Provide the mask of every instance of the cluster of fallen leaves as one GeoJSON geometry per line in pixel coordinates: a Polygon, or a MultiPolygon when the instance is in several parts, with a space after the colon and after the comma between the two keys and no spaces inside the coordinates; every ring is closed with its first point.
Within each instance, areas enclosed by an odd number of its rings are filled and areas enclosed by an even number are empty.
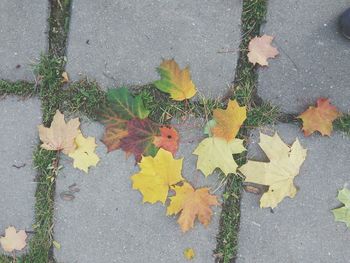
{"type": "MultiPolygon", "coordinates": [[[[268,190],[262,194],[260,201],[260,207],[265,208],[269,207],[274,208],[286,197],[294,198],[297,192],[297,189],[294,184],[293,180],[299,173],[300,168],[306,157],[307,150],[302,147],[298,139],[290,146],[284,143],[276,132],[272,137],[264,134],[260,134],[260,141],[259,145],[269,159],[269,162],[261,162],[249,160],[239,170],[245,177],[245,182],[260,185],[267,186],[268,190]]],[[[322,99],[318,99],[318,107],[311,107],[297,118],[302,118],[304,123],[302,128],[306,137],[310,135],[317,130],[323,135],[330,135],[332,128],[332,121],[340,115],[334,106],[330,105],[328,100],[322,99]]]]}
{"type": "Polygon", "coordinates": [[[121,149],[125,152],[127,156],[134,155],[136,162],[139,162],[143,156],[155,156],[159,149],[162,148],[169,151],[174,155],[178,148],[178,141],[179,139],[177,131],[171,126],[162,126],[154,122],[148,118],[150,112],[144,106],[141,95],[133,96],[127,88],[120,88],[118,89],[110,89],[107,93],[107,102],[99,114],[100,121],[105,125],[105,133],[102,141],[107,146],[108,152],[121,149]]]}
{"type": "MultiPolygon", "coordinates": [[[[183,159],[174,159],[179,143],[179,135],[175,128],[170,126],[161,126],[148,118],[149,112],[144,105],[141,96],[132,94],[125,88],[111,89],[107,92],[107,101],[106,105],[99,114],[100,120],[105,126],[103,141],[109,151],[120,149],[124,151],[127,156],[133,154],[141,170],[131,177],[133,189],[139,190],[143,197],[143,201],[153,204],[157,202],[165,203],[169,199],[166,215],[179,215],[178,223],[184,233],[194,226],[196,218],[206,227],[209,223],[213,213],[210,207],[218,204],[217,197],[209,193],[209,188],[203,188],[195,189],[182,175],[182,167],[183,159]],[[174,193],[170,197],[170,192],[174,193]]],[[[182,70],[174,60],[164,60],[158,69],[161,79],[154,82],[157,89],[170,95],[171,100],[182,101],[192,98],[196,93],[196,87],[192,81],[188,67],[182,70]]]]}
{"type": "Polygon", "coordinates": [[[77,118],[70,120],[66,123],[63,114],[57,110],[50,127],[48,128],[43,125],[38,126],[40,140],[42,141],[41,147],[47,150],[61,152],[67,155],[73,159],[73,166],[87,173],[90,166],[96,166],[99,161],[99,158],[95,152],[97,145],[94,137],[84,137],[79,129],[80,123],[79,119],[77,118]]]}
{"type": "MultiPolygon", "coordinates": [[[[179,146],[180,136],[172,125],[163,126],[149,119],[150,111],[146,108],[140,95],[133,95],[126,87],[116,89],[109,89],[106,95],[106,103],[99,113],[99,119],[105,126],[105,132],[102,140],[109,152],[119,149],[123,150],[127,157],[133,155],[140,171],[131,176],[132,188],[138,190],[143,195],[143,201],[152,204],[159,202],[167,206],[166,215],[178,215],[178,222],[183,233],[193,228],[196,219],[206,227],[210,222],[213,212],[211,207],[219,204],[217,197],[210,193],[210,189],[206,187],[195,189],[182,175],[183,158],[176,159],[175,156],[179,146]]],[[[199,144],[193,153],[198,156],[197,168],[206,177],[213,173],[216,168],[220,169],[225,175],[241,173],[245,178],[245,182],[266,186],[268,190],[261,195],[260,207],[264,208],[269,207],[274,208],[286,197],[292,198],[298,193],[293,181],[306,157],[307,150],[302,147],[298,139],[290,146],[284,143],[276,132],[272,137],[261,133],[259,145],[269,159],[269,163],[249,160],[239,168],[232,155],[242,153],[245,149],[243,139],[236,137],[247,116],[246,106],[240,106],[236,100],[229,100],[226,109],[213,109],[213,119],[208,121],[204,129],[206,136],[199,144]]],[[[66,122],[63,114],[57,111],[50,126],[39,125],[38,129],[43,149],[64,153],[73,159],[73,166],[87,173],[89,167],[98,165],[99,159],[95,152],[97,145],[94,137],[84,137],[79,128],[80,122],[77,117],[66,122]]],[[[155,87],[161,91],[169,94],[170,98],[176,101],[188,100],[196,94],[197,90],[191,78],[188,66],[181,70],[173,59],[163,61],[157,70],[161,79],[154,82],[155,87]]],[[[330,104],[328,99],[319,98],[316,108],[312,106],[298,117],[303,121],[302,129],[306,137],[317,131],[324,135],[331,135],[333,121],[340,116],[340,112],[330,104]]],[[[264,35],[250,40],[248,58],[252,64],[268,65],[267,59],[277,56],[278,50],[270,45],[274,37],[264,35]]],[[[22,230],[17,232],[13,226],[5,230],[5,236],[0,238],[1,245],[6,252],[23,249],[26,245],[27,234],[22,230]]],[[[350,227],[350,190],[345,188],[339,192],[338,198],[345,206],[333,210],[336,220],[346,222],[350,227]]],[[[184,256],[189,259],[194,258],[194,251],[190,248],[184,251],[184,256]]]]}
{"type": "MultiPolygon", "coordinates": [[[[270,161],[269,163],[264,163],[249,161],[239,169],[245,177],[245,182],[248,182],[268,186],[268,191],[263,194],[260,203],[260,207],[270,207],[274,208],[285,196],[294,197],[297,191],[293,183],[293,178],[299,173],[299,169],[306,156],[306,150],[302,148],[297,138],[290,148],[285,145],[276,134],[272,138],[265,135],[261,134],[261,139],[259,144],[266,154],[270,161]]],[[[323,136],[331,136],[333,128],[333,121],[342,115],[335,106],[331,105],[329,99],[323,98],[319,98],[316,103],[316,106],[311,106],[304,112],[297,117],[302,120],[302,129],[305,136],[309,136],[315,132],[319,132],[323,136]]],[[[251,40],[248,47],[248,60],[255,65],[268,66],[267,59],[276,57],[279,53],[277,49],[271,45],[273,38],[272,36],[264,35],[260,37],[256,37],[251,40]]],[[[332,210],[336,221],[344,222],[350,228],[350,190],[344,187],[338,194],[338,200],[345,205],[332,210]]]]}

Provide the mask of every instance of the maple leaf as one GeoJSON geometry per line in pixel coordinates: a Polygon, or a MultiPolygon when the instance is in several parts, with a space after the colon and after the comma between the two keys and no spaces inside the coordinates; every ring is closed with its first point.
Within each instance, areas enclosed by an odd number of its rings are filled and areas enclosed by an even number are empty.
{"type": "Polygon", "coordinates": [[[26,241],[27,235],[24,230],[21,230],[17,232],[15,227],[9,226],[5,231],[5,237],[0,237],[0,243],[5,252],[11,252],[15,250],[21,251],[26,245],[26,241]]]}
{"type": "Polygon", "coordinates": [[[184,182],[182,186],[171,186],[177,195],[170,197],[170,203],[167,209],[167,215],[173,215],[181,212],[179,217],[178,222],[183,232],[187,231],[191,228],[193,228],[196,217],[205,227],[209,224],[213,213],[209,206],[218,205],[217,196],[209,194],[209,188],[205,188],[195,189],[188,183],[184,182]]]}
{"type": "Polygon", "coordinates": [[[279,53],[276,47],[271,46],[271,43],[274,37],[266,35],[264,35],[260,37],[256,37],[250,40],[248,47],[249,52],[247,54],[249,62],[253,63],[255,66],[256,62],[262,66],[266,66],[269,64],[268,63],[267,59],[276,57],[279,53]]]}
{"type": "Polygon", "coordinates": [[[307,150],[301,146],[297,138],[290,148],[280,138],[276,132],[273,137],[260,133],[260,141],[259,145],[271,162],[267,163],[249,160],[246,164],[239,168],[239,169],[245,177],[245,182],[247,182],[269,186],[268,191],[263,194],[260,200],[260,207],[264,208],[267,207],[275,208],[284,198],[288,196],[292,198],[296,195],[297,190],[293,183],[294,177],[298,175],[300,168],[306,157],[307,150]]]}
{"type": "Polygon", "coordinates": [[[221,137],[229,141],[235,138],[241,126],[246,118],[246,106],[240,107],[236,100],[230,100],[227,106],[226,110],[220,109],[215,109],[213,112],[214,119],[216,123],[214,127],[211,130],[213,136],[217,137],[221,137]]]}
{"type": "Polygon", "coordinates": [[[164,204],[167,198],[169,187],[176,184],[184,179],[181,174],[183,158],[181,159],[174,159],[171,153],[163,149],[159,149],[159,150],[155,157],[148,156],[147,158],[143,156],[141,161],[139,164],[140,168],[140,172],[135,174],[131,178],[133,185],[133,189],[137,189],[142,193],[143,197],[143,202],[148,202],[153,204],[158,201],[162,202],[164,204]]]}
{"type": "Polygon", "coordinates": [[[157,70],[161,77],[161,80],[155,81],[154,83],[157,89],[170,94],[170,96],[173,100],[180,101],[193,97],[197,93],[196,88],[191,79],[189,68],[187,67],[181,71],[176,61],[172,59],[170,60],[164,60],[160,66],[157,70]]]}
{"type": "Polygon", "coordinates": [[[164,126],[159,128],[161,136],[155,136],[153,142],[156,147],[166,149],[164,150],[170,151],[174,156],[178,149],[179,137],[179,136],[178,132],[172,127],[166,127],[164,126]]]}
{"type": "Polygon", "coordinates": [[[343,222],[346,223],[347,227],[350,227],[350,190],[344,187],[343,189],[338,192],[338,194],[337,198],[340,202],[344,204],[344,206],[332,210],[333,214],[335,218],[335,221],[343,222]]]}
{"type": "Polygon", "coordinates": [[[74,168],[77,168],[84,171],[84,172],[88,173],[88,168],[91,166],[96,166],[100,159],[99,158],[94,151],[97,146],[95,142],[95,138],[93,137],[89,137],[85,138],[81,133],[75,138],[76,149],[73,152],[69,153],[69,157],[73,158],[74,160],[73,164],[74,168]]]}
{"type": "Polygon", "coordinates": [[[330,136],[333,129],[332,122],[342,114],[337,110],[337,108],[333,106],[329,103],[329,99],[319,98],[317,101],[317,107],[310,106],[308,110],[307,110],[296,118],[302,119],[303,123],[303,127],[304,135],[307,136],[311,135],[313,132],[318,131],[322,134],[322,136],[326,135],[330,136]]]}
{"type": "Polygon", "coordinates": [[[195,253],[193,249],[191,248],[186,248],[183,253],[185,258],[188,260],[190,260],[194,259],[195,255],[195,253]]]}
{"type": "Polygon", "coordinates": [[[158,149],[153,143],[155,136],[159,133],[158,124],[157,124],[148,119],[141,120],[139,119],[133,119],[128,122],[127,125],[128,134],[120,140],[120,148],[125,151],[127,155],[134,154],[136,162],[140,162],[142,155],[147,156],[151,155],[151,157],[155,155],[158,149]]]}
{"type": "Polygon", "coordinates": [[[74,139],[79,133],[79,127],[80,123],[78,118],[72,119],[66,123],[64,119],[64,115],[57,110],[52,122],[50,128],[47,128],[42,125],[38,126],[40,140],[44,143],[40,146],[47,150],[61,151],[66,154],[68,154],[75,149],[74,139]]]}
{"type": "Polygon", "coordinates": [[[245,149],[243,145],[243,140],[237,139],[232,140],[229,142],[222,138],[216,137],[209,137],[201,141],[193,153],[193,154],[198,155],[197,168],[202,171],[205,176],[207,176],[213,172],[215,168],[220,168],[225,175],[227,175],[230,173],[236,173],[237,167],[238,167],[235,161],[232,156],[232,154],[237,154],[243,152],[245,149]]]}
{"type": "Polygon", "coordinates": [[[127,128],[127,121],[135,118],[144,119],[149,115],[149,111],[145,107],[143,103],[141,95],[135,96],[132,95],[127,88],[122,87],[117,89],[109,89],[106,96],[107,104],[102,109],[99,113],[99,119],[102,123],[106,125],[105,129],[105,133],[102,141],[107,147],[108,152],[119,149],[120,145],[120,140],[128,135],[127,128]]]}

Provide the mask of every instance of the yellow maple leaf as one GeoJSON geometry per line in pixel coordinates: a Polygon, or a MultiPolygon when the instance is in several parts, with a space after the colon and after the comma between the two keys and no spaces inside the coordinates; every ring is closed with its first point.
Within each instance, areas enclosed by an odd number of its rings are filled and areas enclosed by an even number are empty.
{"type": "Polygon", "coordinates": [[[158,69],[158,71],[162,79],[154,82],[155,86],[160,90],[164,92],[169,93],[173,100],[180,101],[191,98],[195,95],[197,91],[195,86],[191,79],[189,68],[187,67],[181,71],[176,61],[172,59],[170,60],[164,60],[158,69]]]}
{"type": "Polygon", "coordinates": [[[84,171],[84,172],[88,173],[88,168],[91,166],[96,166],[96,165],[99,161],[100,160],[96,153],[94,152],[97,146],[95,142],[95,138],[93,137],[89,137],[85,138],[81,133],[75,138],[76,149],[73,152],[69,153],[69,157],[73,158],[74,160],[73,164],[74,168],[77,168],[84,171]]]}
{"type": "Polygon", "coordinates": [[[209,188],[205,188],[195,189],[188,183],[184,182],[182,186],[173,186],[172,188],[177,195],[170,197],[170,203],[167,209],[167,215],[173,215],[178,213],[181,211],[178,222],[183,232],[185,232],[192,228],[193,228],[196,217],[198,217],[198,219],[202,224],[206,226],[210,223],[211,217],[213,213],[210,206],[218,205],[217,196],[209,194],[209,188]]]}
{"type": "Polygon", "coordinates": [[[211,130],[213,136],[217,137],[221,137],[229,141],[235,138],[241,126],[246,118],[246,106],[240,107],[236,100],[230,100],[227,106],[226,110],[220,109],[215,109],[213,112],[214,119],[216,122],[215,126],[211,130]]]}
{"type": "Polygon", "coordinates": [[[202,171],[205,176],[207,176],[213,172],[215,168],[220,168],[225,175],[227,175],[230,173],[235,173],[238,166],[232,156],[232,154],[237,154],[243,152],[245,149],[243,145],[243,140],[239,139],[235,139],[228,142],[225,139],[217,137],[211,137],[203,139],[192,154],[198,155],[197,168],[202,171]]]}
{"type": "Polygon", "coordinates": [[[133,189],[137,189],[142,193],[143,197],[143,202],[148,202],[153,204],[158,201],[162,202],[164,204],[168,195],[168,191],[170,186],[184,180],[181,174],[183,158],[179,159],[174,159],[172,153],[169,152],[161,148],[158,152],[155,157],[147,156],[148,157],[143,156],[139,164],[140,168],[140,172],[135,174],[131,177],[133,184],[133,189]]]}
{"type": "Polygon", "coordinates": [[[64,119],[64,115],[57,110],[52,122],[50,128],[47,128],[42,125],[38,126],[40,140],[44,143],[40,146],[47,150],[61,151],[67,155],[75,149],[74,139],[79,133],[79,127],[80,123],[78,118],[72,119],[66,123],[64,119]]]}
{"type": "Polygon", "coordinates": [[[293,183],[294,177],[298,175],[300,168],[306,157],[307,150],[302,147],[297,138],[290,148],[280,138],[276,132],[274,136],[270,136],[260,133],[260,141],[259,145],[271,162],[263,162],[253,161],[249,160],[246,164],[239,168],[239,171],[246,177],[245,182],[254,183],[269,186],[268,191],[263,194],[260,200],[260,207],[264,208],[269,207],[274,208],[287,196],[292,198],[296,195],[297,190],[293,183]]]}
{"type": "Polygon", "coordinates": [[[185,258],[188,260],[190,260],[194,259],[195,255],[195,253],[193,249],[191,248],[186,248],[183,253],[185,258]]]}
{"type": "Polygon", "coordinates": [[[5,231],[5,235],[4,237],[0,237],[0,243],[5,252],[12,252],[13,250],[17,250],[19,251],[23,249],[26,245],[26,241],[25,241],[27,237],[26,233],[23,229],[17,232],[15,227],[9,226],[5,231]]]}

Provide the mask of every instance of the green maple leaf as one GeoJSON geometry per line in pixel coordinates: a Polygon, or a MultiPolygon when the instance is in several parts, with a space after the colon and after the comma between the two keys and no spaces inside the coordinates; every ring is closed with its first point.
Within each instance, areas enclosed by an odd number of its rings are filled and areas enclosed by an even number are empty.
{"type": "Polygon", "coordinates": [[[105,106],[101,110],[98,115],[99,120],[106,125],[105,130],[104,138],[102,140],[107,147],[109,152],[120,148],[120,140],[128,135],[127,128],[127,122],[132,119],[136,118],[140,119],[144,119],[148,116],[150,112],[145,107],[143,103],[141,95],[133,96],[127,88],[122,87],[117,89],[109,89],[106,96],[107,102],[105,106]]]}
{"type": "Polygon", "coordinates": [[[344,187],[343,189],[338,192],[338,194],[337,199],[344,204],[344,206],[332,210],[333,214],[335,218],[335,221],[343,222],[346,223],[347,227],[350,227],[350,190],[344,187]]]}
{"type": "Polygon", "coordinates": [[[129,120],[135,118],[143,119],[147,117],[150,112],[145,108],[141,95],[133,96],[127,88],[122,87],[117,89],[109,89],[106,96],[107,101],[107,105],[121,118],[125,120],[129,120]]]}

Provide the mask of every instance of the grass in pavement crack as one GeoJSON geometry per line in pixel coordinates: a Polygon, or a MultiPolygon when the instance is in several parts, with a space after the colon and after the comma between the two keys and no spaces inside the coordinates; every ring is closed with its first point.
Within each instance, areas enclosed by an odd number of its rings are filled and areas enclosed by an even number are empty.
{"type": "MultiPolygon", "coordinates": [[[[225,97],[225,99],[237,99],[241,105],[246,105],[248,110],[247,119],[239,135],[241,137],[247,137],[248,129],[275,122],[278,116],[278,110],[274,107],[261,101],[256,94],[257,73],[255,68],[248,60],[247,55],[248,45],[251,38],[259,34],[260,26],[264,21],[267,8],[267,4],[265,0],[243,0],[242,22],[242,39],[240,47],[240,54],[236,72],[234,85],[225,97]]],[[[240,216],[240,198],[242,186],[242,178],[236,175],[231,175],[227,180],[223,196],[224,202],[221,214],[219,233],[217,239],[217,246],[215,252],[217,262],[224,263],[228,263],[233,262],[236,256],[238,244],[238,235],[240,216]]],[[[241,154],[236,162],[240,165],[245,162],[245,154],[241,154]]]]}
{"type": "Polygon", "coordinates": [[[50,27],[49,34],[49,54],[58,57],[63,58],[65,57],[67,36],[68,36],[70,17],[70,12],[71,0],[50,0],[50,14],[49,23],[50,27]]]}
{"type": "Polygon", "coordinates": [[[0,80],[0,96],[13,95],[19,96],[22,97],[29,97],[35,95],[37,90],[37,86],[35,83],[31,83],[24,81],[20,81],[12,82],[4,80],[0,80]]]}
{"type": "MultiPolygon", "coordinates": [[[[66,42],[68,31],[71,0],[50,0],[50,14],[49,23],[50,27],[49,34],[49,54],[42,56],[40,62],[35,69],[38,85],[38,93],[41,100],[42,110],[42,121],[45,126],[49,126],[57,109],[59,109],[64,96],[62,90],[62,74],[64,70],[65,60],[66,42]]],[[[49,263],[54,262],[52,247],[53,235],[54,197],[55,191],[55,181],[59,168],[59,154],[55,152],[42,149],[39,147],[34,153],[34,164],[37,170],[37,187],[35,195],[36,199],[35,208],[35,222],[33,226],[35,234],[29,241],[29,253],[16,262],[31,263],[49,263]]]]}

